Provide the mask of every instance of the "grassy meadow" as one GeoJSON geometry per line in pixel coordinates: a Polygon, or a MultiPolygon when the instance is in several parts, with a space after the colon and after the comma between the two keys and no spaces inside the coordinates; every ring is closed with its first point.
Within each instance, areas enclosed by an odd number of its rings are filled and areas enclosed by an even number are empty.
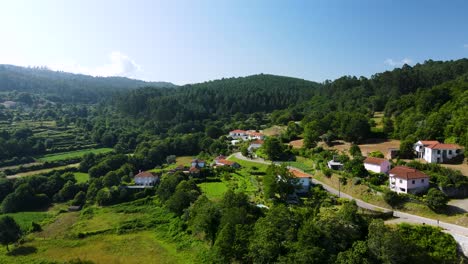
{"type": "Polygon", "coordinates": [[[0,263],[47,263],[53,261],[61,262],[79,258],[83,260],[90,260],[96,263],[192,263],[197,257],[196,253],[208,247],[205,243],[194,239],[190,236],[179,233],[177,237],[173,237],[171,231],[178,226],[180,220],[174,216],[160,205],[158,201],[151,198],[107,207],[89,207],[80,212],[64,212],[57,215],[47,212],[35,214],[29,213],[19,213],[14,219],[24,219],[24,224],[31,220],[44,222],[48,218],[44,215],[50,214],[48,223],[43,225],[43,231],[27,235],[23,244],[18,246],[10,246],[11,252],[7,253],[4,247],[0,247],[0,263]]]}

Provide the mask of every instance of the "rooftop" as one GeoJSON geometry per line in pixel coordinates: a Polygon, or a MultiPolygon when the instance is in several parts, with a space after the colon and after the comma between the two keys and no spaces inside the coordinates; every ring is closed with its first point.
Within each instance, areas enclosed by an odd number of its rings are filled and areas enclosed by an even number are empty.
{"type": "Polygon", "coordinates": [[[367,157],[364,161],[364,163],[380,165],[385,162],[388,162],[388,160],[383,158],[371,157],[367,157]]]}
{"type": "Polygon", "coordinates": [[[390,170],[389,173],[390,175],[394,175],[394,177],[407,180],[412,179],[429,178],[429,176],[420,171],[416,169],[404,166],[397,166],[390,170]]]}

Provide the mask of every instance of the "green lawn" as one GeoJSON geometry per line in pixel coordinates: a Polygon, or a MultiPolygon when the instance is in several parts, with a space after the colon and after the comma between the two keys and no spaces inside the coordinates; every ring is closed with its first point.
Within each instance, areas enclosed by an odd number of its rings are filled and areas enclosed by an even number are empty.
{"type": "Polygon", "coordinates": [[[220,199],[228,189],[228,188],[224,182],[206,182],[198,185],[202,191],[209,199],[216,200],[220,199]]]}
{"type": "Polygon", "coordinates": [[[99,154],[106,153],[113,151],[113,149],[111,148],[100,148],[94,149],[87,149],[68,152],[56,153],[52,154],[48,154],[41,157],[37,160],[44,162],[48,162],[61,160],[65,160],[75,158],[79,158],[89,153],[99,154]]]}
{"type": "Polygon", "coordinates": [[[74,175],[77,182],[78,183],[82,183],[87,182],[90,178],[89,174],[88,173],[76,172],[75,171],[74,175]]]}
{"type": "Polygon", "coordinates": [[[296,161],[292,162],[284,162],[286,165],[295,167],[306,172],[313,172],[313,161],[310,159],[309,159],[302,157],[298,157],[300,156],[296,157],[296,161]]]}

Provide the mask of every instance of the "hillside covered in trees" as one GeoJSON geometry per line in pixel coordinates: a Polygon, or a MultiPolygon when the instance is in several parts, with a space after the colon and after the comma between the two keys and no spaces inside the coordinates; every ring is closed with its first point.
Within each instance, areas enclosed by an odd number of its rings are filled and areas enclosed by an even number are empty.
{"type": "Polygon", "coordinates": [[[289,121],[297,121],[294,117],[299,113],[305,117],[302,124],[306,129],[305,140],[311,146],[322,137],[339,138],[351,141],[358,141],[372,137],[387,137],[399,139],[434,139],[468,146],[468,120],[466,114],[468,110],[468,58],[455,61],[434,61],[430,60],[414,66],[405,65],[401,68],[376,74],[369,78],[349,76],[345,76],[335,80],[325,82],[323,86],[318,89],[312,99],[284,110],[274,113],[274,122],[285,124],[289,121]],[[371,118],[375,112],[384,112],[383,130],[376,134],[370,134],[371,118]]]}
{"type": "Polygon", "coordinates": [[[164,82],[147,82],[121,77],[94,77],[86,75],[54,71],[44,68],[27,68],[10,65],[0,65],[0,91],[14,91],[46,96],[50,101],[57,102],[90,103],[97,103],[101,97],[110,95],[112,92],[138,88],[146,86],[157,87],[175,87],[175,84],[164,82]]]}

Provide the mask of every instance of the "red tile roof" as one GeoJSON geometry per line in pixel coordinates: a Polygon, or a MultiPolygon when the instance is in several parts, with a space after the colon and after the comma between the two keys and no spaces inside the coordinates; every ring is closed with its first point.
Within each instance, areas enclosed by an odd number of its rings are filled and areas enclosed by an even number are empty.
{"type": "Polygon", "coordinates": [[[257,144],[262,145],[264,142],[264,140],[254,140],[256,141],[252,141],[251,144],[257,144]]]}
{"type": "Polygon", "coordinates": [[[235,162],[224,159],[220,159],[218,160],[217,161],[217,162],[225,165],[232,166],[235,162]]]}
{"type": "Polygon", "coordinates": [[[397,166],[390,170],[389,173],[390,174],[394,175],[394,177],[407,180],[412,179],[429,178],[429,176],[416,169],[404,166],[397,166]]]}
{"type": "Polygon", "coordinates": [[[237,129],[237,130],[230,131],[230,133],[246,133],[246,131],[245,130],[241,130],[237,129]]]}
{"type": "Polygon", "coordinates": [[[247,131],[247,133],[246,131],[247,135],[254,136],[263,136],[263,134],[259,132],[253,131],[247,131]]]}
{"type": "Polygon", "coordinates": [[[288,170],[296,177],[299,178],[310,178],[313,176],[311,175],[297,170],[291,169],[288,170]]]}
{"type": "Polygon", "coordinates": [[[372,157],[367,157],[364,161],[364,163],[366,163],[380,165],[385,162],[388,162],[388,160],[382,158],[372,157]]]}
{"type": "Polygon", "coordinates": [[[157,177],[150,172],[146,171],[143,172],[141,172],[136,175],[135,174],[135,178],[150,178],[157,177]]]}
{"type": "Polygon", "coordinates": [[[427,146],[427,148],[432,149],[461,149],[461,147],[459,145],[455,144],[447,144],[441,143],[437,143],[435,144],[434,144],[427,146]]]}
{"type": "Polygon", "coordinates": [[[431,145],[440,143],[439,141],[431,140],[420,140],[423,145],[431,145]]]}

